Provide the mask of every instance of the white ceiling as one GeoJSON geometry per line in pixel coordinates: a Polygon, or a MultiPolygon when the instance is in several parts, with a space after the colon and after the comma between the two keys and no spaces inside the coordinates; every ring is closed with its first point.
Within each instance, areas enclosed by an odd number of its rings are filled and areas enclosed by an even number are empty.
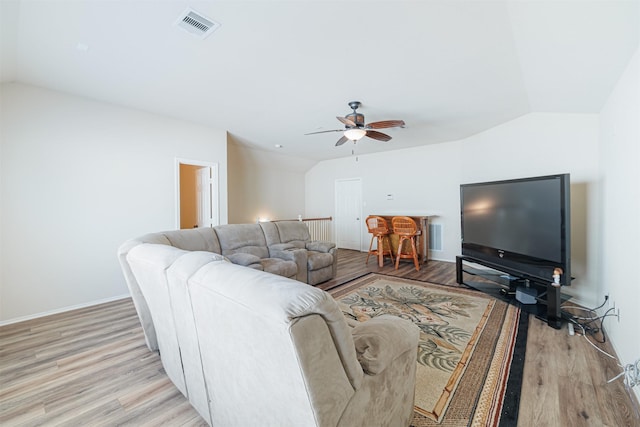
{"type": "Polygon", "coordinates": [[[318,160],[351,155],[352,143],[334,148],[339,132],[305,136],[309,132],[342,128],[335,116],[349,114],[348,101],[360,100],[367,122],[388,119],[403,119],[408,125],[403,129],[389,129],[392,141],[384,143],[365,138],[355,146],[358,154],[461,139],[530,112],[598,113],[638,45],[639,1],[536,0],[532,1],[433,0],[415,1],[235,1],[2,0],[1,81],[18,81],[200,123],[230,132],[241,144],[276,152],[275,144],[283,145],[279,153],[318,160]],[[172,25],[188,6],[222,25],[204,41],[172,25]]]}

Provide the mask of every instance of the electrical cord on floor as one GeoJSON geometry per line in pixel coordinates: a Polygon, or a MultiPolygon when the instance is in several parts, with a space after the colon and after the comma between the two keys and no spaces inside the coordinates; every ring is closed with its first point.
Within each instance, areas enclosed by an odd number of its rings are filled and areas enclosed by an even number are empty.
{"type": "Polygon", "coordinates": [[[640,376],[640,359],[634,364],[628,364],[623,367],[623,371],[615,377],[609,380],[607,383],[610,383],[615,380],[623,376],[624,376],[624,381],[625,385],[629,387],[633,387],[639,384],[638,379],[640,376]]]}
{"type": "Polygon", "coordinates": [[[606,343],[606,337],[604,329],[604,320],[608,317],[617,317],[617,315],[610,313],[616,309],[610,307],[603,315],[598,316],[596,310],[603,307],[608,299],[607,297],[599,307],[593,308],[585,308],[573,305],[569,306],[562,306],[563,309],[576,309],[589,313],[590,317],[578,316],[566,311],[562,311],[562,317],[576,326],[582,331],[582,335],[590,345],[603,354],[616,361],[616,363],[623,371],[606,382],[610,383],[622,377],[626,388],[629,389],[640,384],[640,359],[633,364],[622,365],[617,358],[598,347],[587,335],[591,335],[596,342],[602,344],[606,343]],[[595,336],[598,332],[602,332],[602,341],[598,340],[595,336]],[[598,320],[600,323],[599,327],[597,324],[598,320]]]}
{"type": "MultiPolygon", "coordinates": [[[[615,314],[611,314],[609,313],[615,309],[611,308],[606,311],[604,315],[589,319],[586,320],[581,323],[584,327],[587,332],[592,336],[595,341],[601,344],[606,343],[606,336],[603,321],[608,317],[616,317],[615,314]],[[602,340],[598,340],[595,335],[600,332],[602,335],[602,340]],[[601,322],[598,327],[597,321],[601,322]]],[[[575,319],[580,322],[580,318],[575,319]]]]}
{"type": "Polygon", "coordinates": [[[618,362],[616,357],[608,353],[600,348],[589,339],[587,331],[582,324],[570,318],[567,319],[574,324],[579,327],[582,332],[581,336],[582,335],[590,345],[603,354],[609,357],[610,358],[614,359],[619,367],[623,366],[618,362]]]}
{"type": "Polygon", "coordinates": [[[586,308],[574,305],[565,305],[560,308],[565,309],[576,309],[592,314],[588,317],[578,316],[566,311],[562,311],[562,317],[573,322],[579,326],[585,335],[587,334],[592,336],[595,341],[600,344],[606,343],[606,337],[603,323],[605,318],[615,316],[608,314],[615,309],[611,308],[609,309],[601,316],[597,316],[597,310],[605,305],[608,300],[608,295],[600,306],[593,308],[586,308]],[[599,333],[602,333],[602,340],[598,340],[595,335],[599,333]]]}

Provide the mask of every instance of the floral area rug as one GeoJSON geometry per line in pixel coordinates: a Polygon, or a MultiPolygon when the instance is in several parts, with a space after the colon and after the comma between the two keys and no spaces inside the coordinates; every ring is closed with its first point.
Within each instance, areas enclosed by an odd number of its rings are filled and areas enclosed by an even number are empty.
{"type": "MultiPolygon", "coordinates": [[[[476,291],[375,274],[371,274],[340,286],[329,291],[338,302],[345,316],[350,323],[367,320],[385,313],[413,321],[421,330],[418,348],[418,360],[414,417],[412,427],[433,426],[499,425],[515,346],[518,335],[520,312],[518,308],[476,291]]],[[[506,418],[513,417],[518,414],[507,414],[506,418]]],[[[519,393],[519,386],[516,392],[516,400],[519,393]]]]}

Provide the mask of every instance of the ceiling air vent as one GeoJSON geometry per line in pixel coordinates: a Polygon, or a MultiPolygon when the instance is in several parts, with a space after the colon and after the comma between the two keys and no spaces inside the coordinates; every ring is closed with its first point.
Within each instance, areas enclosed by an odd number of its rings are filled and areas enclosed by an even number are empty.
{"type": "Polygon", "coordinates": [[[209,36],[213,32],[219,28],[220,24],[204,16],[192,9],[187,9],[178,19],[175,24],[179,27],[193,35],[203,39],[209,36]]]}

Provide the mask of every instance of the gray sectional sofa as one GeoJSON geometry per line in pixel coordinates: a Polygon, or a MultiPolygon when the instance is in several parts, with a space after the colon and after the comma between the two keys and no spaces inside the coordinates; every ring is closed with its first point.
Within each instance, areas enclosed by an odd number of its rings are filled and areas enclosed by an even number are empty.
{"type": "Polygon", "coordinates": [[[418,332],[417,326],[403,319],[383,316],[349,327],[338,305],[327,292],[283,276],[298,276],[291,268],[299,261],[313,259],[327,247],[291,241],[276,242],[273,234],[263,244],[254,227],[239,227],[238,231],[254,237],[244,240],[228,232],[232,229],[223,225],[221,229],[199,229],[151,234],[125,242],[119,249],[118,256],[150,349],[158,350],[167,375],[210,426],[368,426],[372,425],[409,426],[413,411],[418,332]],[[292,259],[274,258],[277,251],[290,252],[292,259]],[[270,269],[284,274],[266,274],[270,269]]]}
{"type": "Polygon", "coordinates": [[[232,263],[294,279],[313,285],[327,281],[335,277],[337,270],[337,249],[335,243],[324,241],[312,241],[307,225],[300,221],[282,221],[251,224],[230,224],[207,228],[176,230],[148,234],[131,240],[130,244],[145,243],[156,243],[169,245],[187,250],[208,251],[223,255],[232,263]]]}
{"type": "Polygon", "coordinates": [[[165,231],[147,234],[130,240],[122,244],[117,252],[145,333],[145,337],[150,348],[157,348],[155,334],[146,303],[137,284],[125,262],[128,251],[135,246],[145,243],[166,245],[188,251],[205,251],[220,255],[233,264],[282,276],[313,285],[329,280],[335,276],[337,271],[337,250],[334,243],[321,241],[312,241],[306,223],[299,221],[282,221],[251,224],[231,224],[216,226],[212,228],[200,228],[165,231]]]}

